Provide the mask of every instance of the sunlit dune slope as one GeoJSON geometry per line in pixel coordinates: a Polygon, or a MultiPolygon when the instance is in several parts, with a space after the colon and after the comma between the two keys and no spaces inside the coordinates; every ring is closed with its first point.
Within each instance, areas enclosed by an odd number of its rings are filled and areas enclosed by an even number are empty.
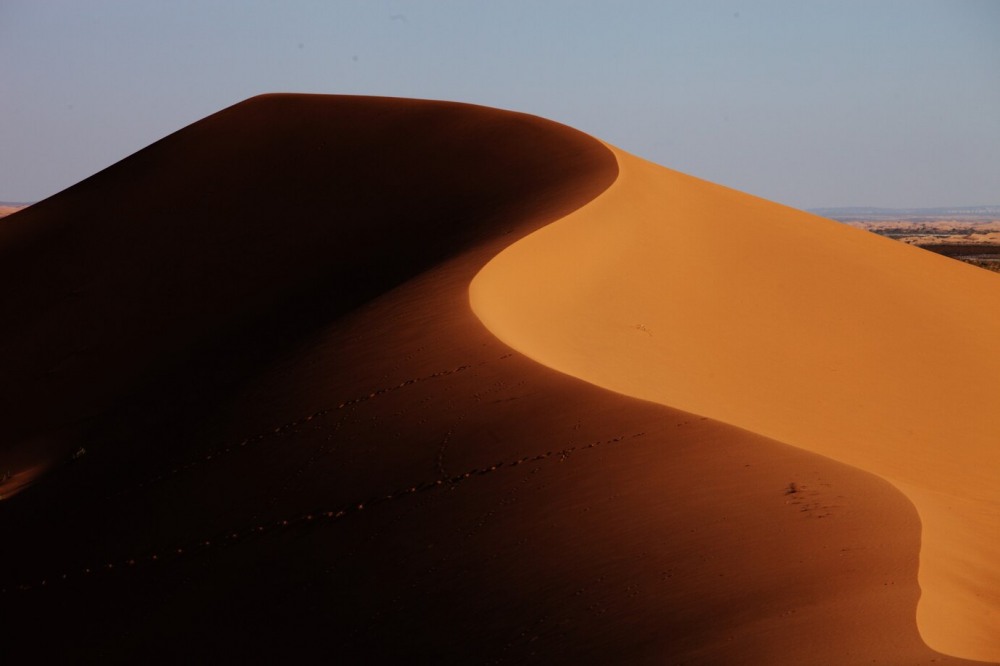
{"type": "Polygon", "coordinates": [[[597,387],[519,355],[486,329],[469,307],[469,283],[489,260],[517,240],[618,190],[619,161],[602,143],[569,128],[530,116],[454,104],[346,97],[278,95],[249,100],[201,121],[0,225],[0,293],[6,325],[0,332],[4,382],[0,410],[0,474],[21,492],[0,502],[0,654],[13,663],[245,663],[748,664],[967,664],[929,649],[916,629],[920,519],[904,495],[878,476],[730,425],[597,387]]]}
{"type": "Polygon", "coordinates": [[[471,285],[471,302],[476,313],[501,340],[546,365],[610,389],[717,419],[876,473],[901,489],[914,503],[923,522],[918,623],[923,639],[942,652],[983,660],[1000,660],[1000,325],[1000,277],[839,224],[677,173],[616,150],[620,178],[592,204],[514,244],[489,263],[471,285]]]}

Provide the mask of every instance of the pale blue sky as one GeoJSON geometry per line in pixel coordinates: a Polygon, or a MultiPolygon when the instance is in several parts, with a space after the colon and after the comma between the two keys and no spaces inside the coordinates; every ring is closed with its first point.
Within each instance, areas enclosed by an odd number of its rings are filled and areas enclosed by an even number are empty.
{"type": "Polygon", "coordinates": [[[391,95],[464,101],[528,112],[569,124],[657,163],[797,207],[856,205],[913,207],[1000,204],[1000,2],[906,0],[725,2],[496,0],[492,1],[313,1],[0,0],[0,201],[32,201],[49,196],[195,120],[257,93],[279,91],[391,95]]]}

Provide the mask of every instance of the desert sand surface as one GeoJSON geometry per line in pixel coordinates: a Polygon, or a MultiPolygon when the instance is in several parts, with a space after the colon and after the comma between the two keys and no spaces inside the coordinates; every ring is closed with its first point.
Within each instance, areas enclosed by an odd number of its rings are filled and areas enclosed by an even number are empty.
{"type": "Polygon", "coordinates": [[[950,220],[927,220],[915,221],[900,220],[898,221],[852,221],[846,223],[852,226],[896,239],[906,243],[923,247],[930,246],[954,246],[956,251],[965,251],[965,246],[976,245],[1000,245],[1000,220],[978,220],[973,222],[950,220]]]}
{"type": "Polygon", "coordinates": [[[680,174],[615,150],[621,172],[616,182],[593,203],[509,247],[477,276],[471,290],[473,307],[489,328],[512,347],[547,365],[607,388],[723,421],[879,475],[904,492],[915,505],[922,523],[917,622],[923,639],[941,652],[984,660],[1000,660],[1000,449],[1000,350],[1000,316],[990,304],[1000,299],[1000,279],[995,275],[826,220],[680,174]]]}
{"type": "MultiPolygon", "coordinates": [[[[551,223],[590,218],[634,178],[622,154],[575,130],[531,116],[459,104],[378,98],[272,95],[250,99],[192,125],[0,224],[0,306],[18,326],[3,327],[0,463],[7,498],[0,503],[0,599],[3,654],[42,662],[199,663],[245,659],[348,663],[969,664],[928,647],[916,621],[923,562],[920,504],[878,474],[699,414],[597,387],[592,376],[573,377],[536,361],[487,330],[470,306],[470,283],[508,246],[551,223]]],[[[527,337],[535,330],[519,312],[535,300],[520,293],[510,304],[527,337]]],[[[631,253],[628,219],[612,218],[625,237],[606,249],[631,253]]],[[[627,322],[629,334],[657,336],[653,318],[627,322]]],[[[521,265],[528,277],[561,262],[564,248],[538,265],[521,265]]],[[[499,308],[508,295],[495,290],[475,308],[499,308]]],[[[955,467],[942,474],[987,473],[955,467]]],[[[532,283],[541,298],[553,285],[532,283]]]]}
{"type": "Polygon", "coordinates": [[[18,204],[0,204],[0,218],[2,218],[12,214],[26,207],[26,205],[18,204]]]}
{"type": "Polygon", "coordinates": [[[856,227],[962,261],[975,266],[1000,273],[1000,221],[992,219],[958,220],[926,218],[917,220],[853,220],[846,223],[856,227]]]}

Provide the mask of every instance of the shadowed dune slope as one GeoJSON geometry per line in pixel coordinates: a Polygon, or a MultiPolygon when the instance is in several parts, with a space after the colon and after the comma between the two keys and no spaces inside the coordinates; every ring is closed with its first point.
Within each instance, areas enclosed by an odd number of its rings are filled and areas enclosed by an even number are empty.
{"type": "Polygon", "coordinates": [[[918,621],[922,636],[936,649],[971,658],[1000,661],[1000,351],[999,276],[855,229],[680,174],[617,151],[621,173],[616,183],[592,204],[508,248],[478,275],[471,288],[473,308],[492,331],[513,347],[551,367],[611,389],[718,419],[875,473],[896,485],[914,502],[923,523],[918,621]]]}
{"type": "Polygon", "coordinates": [[[5,387],[3,463],[40,464],[45,437],[86,447],[86,454],[53,469],[41,482],[0,504],[0,640],[4,655],[54,663],[193,663],[251,661],[363,663],[620,663],[753,664],[966,663],[929,650],[916,628],[919,519],[906,497],[873,475],[731,426],[596,387],[516,354],[482,326],[468,305],[469,283],[484,264],[515,240],[585,205],[615,181],[619,164],[603,144],[567,128],[528,116],[451,104],[334,97],[268,96],[237,105],[176,134],[49,201],[10,218],[20,226],[0,238],[21,287],[4,291],[4,306],[30,331],[5,331],[4,363],[20,374],[26,391],[5,387]],[[81,202],[100,203],[107,216],[75,217],[81,202]]]}
{"type": "Polygon", "coordinates": [[[614,177],[614,160],[606,150],[576,132],[541,119],[467,105],[406,100],[266,95],[235,105],[175,133],[73,187],[5,220],[0,227],[0,308],[9,324],[0,331],[0,403],[4,432],[0,453],[18,458],[18,468],[37,462],[17,450],[26,443],[34,450],[60,439],[59,455],[71,450],[79,429],[138,386],[165,372],[184,373],[178,366],[223,340],[234,369],[247,367],[301,331],[350,309],[483,237],[504,233],[503,220],[529,210],[558,210],[567,194],[585,192],[614,177]]]}

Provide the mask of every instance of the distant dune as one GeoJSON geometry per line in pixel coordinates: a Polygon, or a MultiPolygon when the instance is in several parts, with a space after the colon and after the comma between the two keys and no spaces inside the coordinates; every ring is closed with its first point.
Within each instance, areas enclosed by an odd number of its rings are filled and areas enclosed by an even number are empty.
{"type": "Polygon", "coordinates": [[[268,95],[247,100],[196,123],[0,223],[0,309],[11,324],[0,329],[0,494],[2,654],[47,663],[201,663],[221,660],[416,663],[959,664],[962,657],[997,660],[995,440],[996,317],[980,304],[1000,287],[995,275],[656,167],[562,125],[526,115],[453,103],[334,96],[268,95]]]}
{"type": "Polygon", "coordinates": [[[18,203],[11,204],[0,202],[0,218],[2,218],[12,214],[27,207],[28,204],[16,204],[18,203]]]}

